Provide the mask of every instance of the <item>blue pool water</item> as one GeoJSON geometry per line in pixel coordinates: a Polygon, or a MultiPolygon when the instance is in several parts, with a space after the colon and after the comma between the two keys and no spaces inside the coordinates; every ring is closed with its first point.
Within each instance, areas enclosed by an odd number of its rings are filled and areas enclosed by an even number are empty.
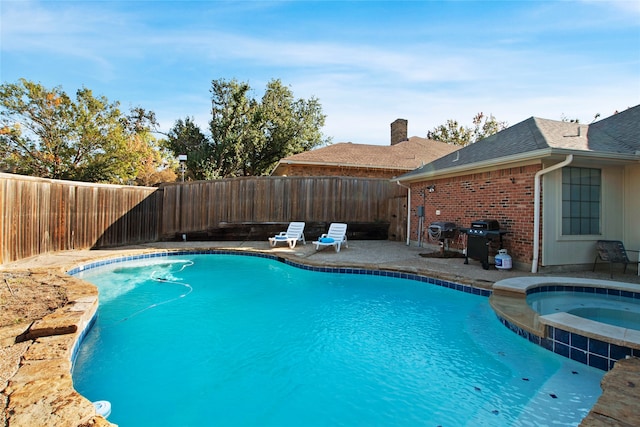
{"type": "Polygon", "coordinates": [[[542,315],[564,312],[591,320],[624,328],[640,330],[640,300],[623,296],[566,291],[535,292],[527,296],[527,303],[537,312],[542,315]]]}
{"type": "Polygon", "coordinates": [[[601,371],[551,353],[519,337],[500,324],[484,297],[410,280],[376,276],[307,271],[270,259],[234,255],[186,255],[123,263],[85,271],[78,276],[99,286],[100,304],[97,321],[79,350],[72,375],[76,389],[90,400],[109,400],[113,406],[109,420],[121,426],[418,426],[576,426],[600,396],[601,371]]]}

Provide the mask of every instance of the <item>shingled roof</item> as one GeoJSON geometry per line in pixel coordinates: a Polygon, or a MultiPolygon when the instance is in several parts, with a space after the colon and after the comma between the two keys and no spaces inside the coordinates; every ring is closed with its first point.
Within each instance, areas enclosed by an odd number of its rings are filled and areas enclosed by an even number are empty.
{"type": "Polygon", "coordinates": [[[401,181],[414,179],[427,175],[431,176],[450,170],[462,170],[471,169],[476,166],[534,158],[546,157],[554,153],[566,153],[575,152],[593,156],[617,156],[622,158],[637,159],[640,148],[640,104],[590,125],[544,119],[532,117],[484,139],[438,159],[400,177],[401,181]]]}
{"type": "Polygon", "coordinates": [[[339,165],[345,167],[356,167],[394,169],[402,171],[410,171],[422,165],[459,149],[461,147],[414,136],[405,141],[389,146],[349,143],[338,143],[287,157],[280,160],[277,168],[280,164],[317,165],[339,165]]]}

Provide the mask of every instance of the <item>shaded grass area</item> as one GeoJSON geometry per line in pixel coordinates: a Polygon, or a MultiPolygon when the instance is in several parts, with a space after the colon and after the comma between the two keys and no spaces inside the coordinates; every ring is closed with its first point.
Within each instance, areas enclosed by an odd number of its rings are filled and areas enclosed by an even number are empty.
{"type": "Polygon", "coordinates": [[[39,319],[61,307],[67,303],[67,297],[64,287],[36,279],[28,273],[1,273],[0,278],[0,327],[9,326],[32,321],[39,319]]]}

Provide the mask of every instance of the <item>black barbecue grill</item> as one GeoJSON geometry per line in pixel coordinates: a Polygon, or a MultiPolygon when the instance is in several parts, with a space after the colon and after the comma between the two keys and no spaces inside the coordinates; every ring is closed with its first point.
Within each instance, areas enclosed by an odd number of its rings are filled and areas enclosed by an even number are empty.
{"type": "Polygon", "coordinates": [[[428,228],[429,239],[434,242],[439,240],[442,252],[443,253],[448,247],[448,240],[455,238],[458,232],[458,228],[455,222],[437,221],[431,223],[428,228]]]}
{"type": "Polygon", "coordinates": [[[471,227],[467,228],[462,228],[459,230],[467,235],[467,244],[465,260],[465,264],[469,264],[469,258],[475,259],[481,262],[483,269],[487,270],[489,267],[489,246],[493,241],[498,240],[500,249],[502,246],[502,236],[508,232],[501,230],[498,220],[488,219],[484,219],[471,222],[471,227]]]}
{"type": "Polygon", "coordinates": [[[449,239],[454,238],[458,229],[455,222],[436,221],[430,224],[428,228],[429,235],[432,240],[438,240],[442,241],[445,239],[449,239]]]}

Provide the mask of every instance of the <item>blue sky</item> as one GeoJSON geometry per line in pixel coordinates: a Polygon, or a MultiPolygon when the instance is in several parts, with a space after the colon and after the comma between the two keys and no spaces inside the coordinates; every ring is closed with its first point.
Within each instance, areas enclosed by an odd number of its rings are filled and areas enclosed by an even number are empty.
{"type": "Polygon", "coordinates": [[[296,98],[318,98],[327,117],[323,132],[334,141],[388,145],[391,122],[400,117],[409,120],[409,135],[425,136],[428,131],[452,118],[467,126],[478,111],[513,125],[532,116],[550,119],[576,119],[589,124],[597,112],[602,118],[640,103],[640,1],[487,1],[318,1],[59,1],[1,0],[0,5],[0,76],[3,84],[25,78],[49,87],[60,86],[70,94],[84,86],[112,101],[119,101],[124,109],[139,106],[155,112],[163,130],[168,130],[178,118],[193,117],[205,132],[209,118],[211,80],[225,78],[248,82],[260,98],[269,80],[278,79],[291,88],[296,98]]]}

